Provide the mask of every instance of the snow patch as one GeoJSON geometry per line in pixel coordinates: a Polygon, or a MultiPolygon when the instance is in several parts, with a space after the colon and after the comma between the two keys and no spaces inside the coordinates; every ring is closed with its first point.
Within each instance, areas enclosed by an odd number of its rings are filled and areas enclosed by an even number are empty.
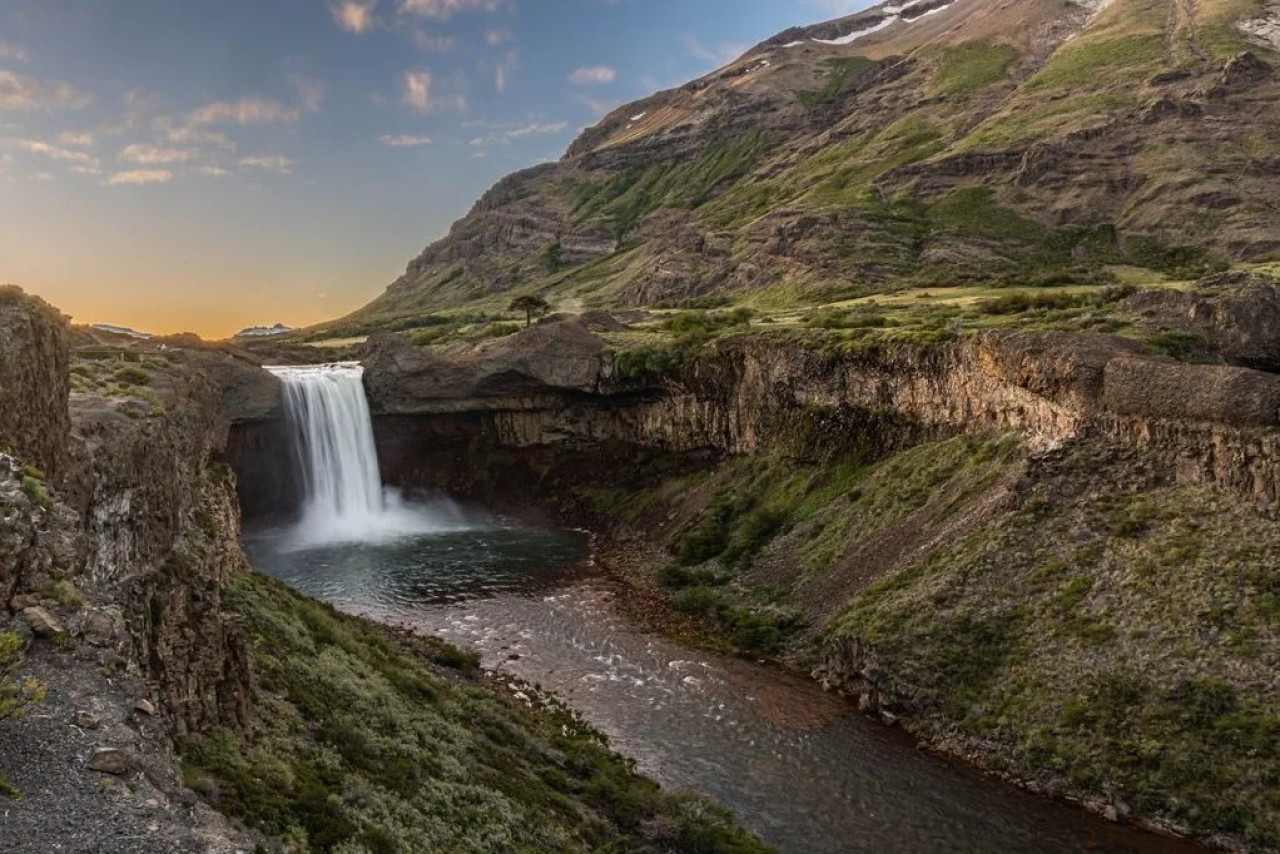
{"type": "MultiPolygon", "coordinates": [[[[949,3],[915,13],[916,9],[927,6],[927,1],[899,6],[885,6],[878,10],[884,17],[876,23],[833,39],[814,39],[808,40],[814,43],[829,45],[846,45],[889,27],[898,22],[913,23],[925,17],[949,8],[954,3],[949,3]]],[[[1082,0],[1088,4],[1109,4],[1113,0],[1082,0]]],[[[785,47],[795,47],[806,43],[805,41],[788,43],[785,47]]]]}
{"type": "Polygon", "coordinates": [[[634,122],[642,120],[647,114],[647,110],[646,112],[642,112],[630,118],[629,121],[634,122]]]}

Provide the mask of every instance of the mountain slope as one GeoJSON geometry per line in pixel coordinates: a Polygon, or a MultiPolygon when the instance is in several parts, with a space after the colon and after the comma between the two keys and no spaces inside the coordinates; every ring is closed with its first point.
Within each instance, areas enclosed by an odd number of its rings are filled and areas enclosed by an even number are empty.
{"type": "Polygon", "coordinates": [[[1039,281],[1101,276],[1105,265],[1123,263],[1187,276],[1233,262],[1280,258],[1280,211],[1271,192],[1280,171],[1280,10],[1270,0],[920,0],[882,5],[842,19],[780,33],[711,75],[618,109],[579,136],[561,161],[512,174],[493,187],[446,237],[428,247],[385,294],[347,320],[365,326],[516,293],[540,292],[575,305],[643,305],[749,292],[756,298],[786,303],[877,292],[908,281],[937,287],[968,281],[1039,281]]]}

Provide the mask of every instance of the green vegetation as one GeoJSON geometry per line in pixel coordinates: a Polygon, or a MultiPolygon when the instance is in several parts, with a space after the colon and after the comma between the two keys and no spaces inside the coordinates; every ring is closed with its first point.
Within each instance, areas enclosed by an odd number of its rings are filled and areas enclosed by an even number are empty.
{"type": "Polygon", "coordinates": [[[473,656],[430,642],[397,644],[382,630],[295,595],[276,582],[257,575],[236,577],[228,592],[228,606],[247,621],[260,685],[256,700],[265,726],[245,743],[224,731],[186,750],[186,782],[223,808],[267,833],[311,851],[633,851],[746,852],[766,850],[763,845],[734,826],[726,812],[690,795],[666,795],[607,749],[602,737],[554,705],[529,709],[438,667],[475,667],[473,656]]]}
{"type": "MultiPolygon", "coordinates": [[[[0,632],[0,721],[13,717],[21,717],[33,705],[43,701],[46,689],[32,677],[17,681],[16,674],[24,666],[23,641],[19,636],[10,632],[0,632]]],[[[19,795],[18,790],[0,773],[0,793],[16,799],[19,795]]]]}
{"type": "Polygon", "coordinates": [[[32,504],[47,510],[53,506],[53,501],[42,481],[29,475],[24,475],[22,479],[22,490],[32,504]]]}
{"type": "Polygon", "coordinates": [[[550,305],[543,297],[536,295],[522,295],[512,300],[508,310],[525,314],[526,327],[531,325],[533,317],[546,315],[550,310],[550,305]]]}
{"type": "Polygon", "coordinates": [[[127,386],[145,386],[149,384],[151,380],[150,374],[146,371],[140,368],[132,366],[128,366],[115,371],[113,375],[114,379],[122,385],[127,386]]]}
{"type": "Polygon", "coordinates": [[[1009,68],[1018,57],[1018,51],[1010,45],[993,43],[986,41],[976,41],[949,48],[942,53],[934,79],[932,96],[968,96],[985,89],[1008,78],[1009,68]]]}
{"type": "Polygon", "coordinates": [[[805,106],[812,109],[833,103],[843,94],[853,80],[875,64],[872,60],[860,56],[833,58],[826,61],[826,82],[820,90],[796,91],[796,97],[805,106]]]}
{"type": "Polygon", "coordinates": [[[1280,700],[1267,677],[1280,662],[1273,622],[1280,613],[1280,577],[1271,568],[1280,557],[1280,540],[1264,513],[1202,488],[1148,486],[1132,478],[1130,463],[1101,447],[1083,444],[1064,451],[1056,475],[1038,480],[1016,509],[994,515],[958,542],[905,561],[863,590],[827,630],[834,637],[855,637],[875,652],[887,696],[909,699],[910,712],[926,732],[949,724],[978,739],[1010,746],[1005,759],[1016,772],[1052,769],[1078,790],[1103,791],[1144,815],[1162,815],[1269,847],[1280,841],[1280,805],[1272,796],[1280,770],[1280,700]]]}

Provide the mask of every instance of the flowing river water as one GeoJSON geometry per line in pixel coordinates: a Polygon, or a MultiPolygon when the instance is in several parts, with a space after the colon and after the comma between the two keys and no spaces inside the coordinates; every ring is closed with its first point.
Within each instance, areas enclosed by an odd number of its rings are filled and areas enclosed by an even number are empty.
{"type": "Polygon", "coordinates": [[[689,649],[631,626],[614,603],[620,590],[591,565],[585,534],[519,525],[441,506],[422,509],[421,532],[364,543],[302,542],[295,529],[258,532],[245,538],[253,565],[301,591],[355,614],[441,636],[481,651],[485,668],[552,690],[608,736],[614,748],[636,760],[639,770],[666,786],[704,792],[732,809],[742,823],[785,852],[864,852],[922,854],[933,852],[1130,852],[1146,854],[1204,851],[1199,846],[1113,825],[1080,810],[1046,801],[916,749],[901,733],[864,718],[811,681],[775,668],[689,649]]]}

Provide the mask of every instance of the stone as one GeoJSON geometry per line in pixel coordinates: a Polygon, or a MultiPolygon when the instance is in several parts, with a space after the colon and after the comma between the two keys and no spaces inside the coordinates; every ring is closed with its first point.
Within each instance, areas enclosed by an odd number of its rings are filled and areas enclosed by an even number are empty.
{"type": "Polygon", "coordinates": [[[33,595],[28,594],[16,595],[10,600],[9,607],[10,611],[16,613],[21,612],[29,608],[39,606],[40,602],[39,598],[33,595]]]}
{"type": "Polygon", "coordinates": [[[97,610],[86,619],[83,629],[85,635],[91,644],[102,647],[108,646],[115,640],[117,629],[116,621],[111,614],[97,610]]]}
{"type": "Polygon", "coordinates": [[[80,710],[75,713],[75,725],[83,729],[96,730],[101,726],[100,720],[97,716],[90,712],[85,710],[80,710]]]}
{"type": "Polygon", "coordinates": [[[22,614],[28,625],[36,636],[42,638],[51,638],[64,633],[65,629],[45,608],[36,606],[24,609],[22,614]]]}
{"type": "Polygon", "coordinates": [[[134,710],[140,713],[150,716],[154,715],[156,712],[154,705],[148,700],[144,698],[138,700],[134,705],[134,710]]]}
{"type": "Polygon", "coordinates": [[[88,759],[85,767],[90,770],[117,776],[127,773],[130,763],[128,755],[122,749],[110,747],[97,747],[88,759]]]}

